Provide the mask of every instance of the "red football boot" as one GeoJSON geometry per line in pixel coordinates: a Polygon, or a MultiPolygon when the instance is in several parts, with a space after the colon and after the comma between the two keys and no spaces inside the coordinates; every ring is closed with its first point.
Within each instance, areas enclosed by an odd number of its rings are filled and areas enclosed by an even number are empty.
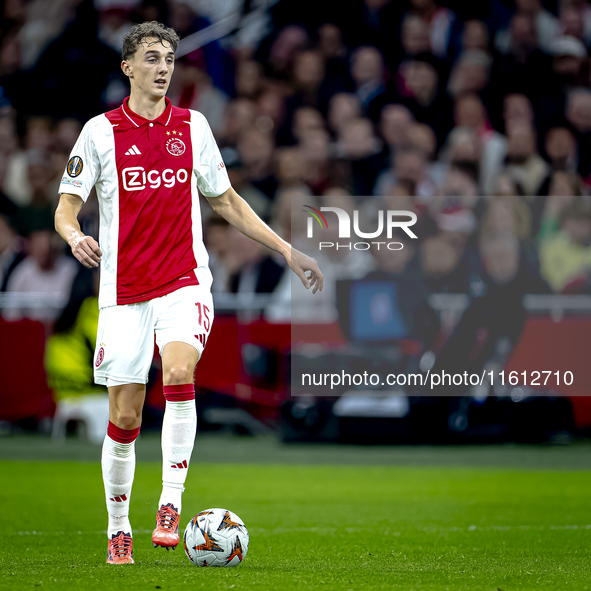
{"type": "Polygon", "coordinates": [[[108,540],[108,554],[106,562],[109,564],[134,564],[133,555],[133,540],[131,534],[120,531],[116,534],[112,534],[112,538],[108,540]]]}
{"type": "Polygon", "coordinates": [[[158,511],[156,519],[156,527],[153,532],[152,537],[153,547],[164,547],[168,550],[172,549],[174,550],[179,543],[179,527],[180,515],[171,502],[166,505],[162,505],[158,511]]]}

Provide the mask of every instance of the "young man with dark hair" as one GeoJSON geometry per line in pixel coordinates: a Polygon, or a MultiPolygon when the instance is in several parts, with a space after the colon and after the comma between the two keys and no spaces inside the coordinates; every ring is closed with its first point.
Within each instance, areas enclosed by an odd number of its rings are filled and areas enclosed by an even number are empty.
{"type": "Polygon", "coordinates": [[[194,370],[206,344],[213,320],[212,284],[207,252],[203,243],[198,190],[207,198],[215,211],[245,235],[285,256],[289,266],[314,293],[323,287],[323,277],[315,260],[292,248],[265,224],[232,188],[221,156],[206,119],[199,112],[173,107],[165,96],[174,70],[174,59],[179,40],[175,31],[154,21],[133,26],[123,41],[122,70],[130,80],[131,92],[120,108],[95,117],[86,124],[72,152],[60,185],[60,199],[55,218],[56,230],[70,246],[75,257],[87,267],[101,266],[99,302],[100,314],[94,363],[95,381],[109,388],[110,420],[101,458],[108,514],[108,564],[133,563],[132,532],[129,520],[129,504],[135,465],[134,443],[139,433],[148,371],[152,360],[154,335],[162,357],[164,392],[166,404],[162,430],[163,484],[152,540],[154,545],[174,549],[178,543],[181,499],[196,432],[194,370]],[[99,243],[82,233],[76,217],[94,185],[98,194],[101,215],[99,243]]]}

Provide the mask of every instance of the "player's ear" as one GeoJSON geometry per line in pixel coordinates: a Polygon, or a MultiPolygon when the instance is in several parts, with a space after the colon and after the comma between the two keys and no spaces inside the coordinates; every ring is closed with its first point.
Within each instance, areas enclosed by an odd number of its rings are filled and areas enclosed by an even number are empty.
{"type": "Polygon", "coordinates": [[[124,74],[130,78],[133,78],[133,70],[131,66],[127,60],[123,60],[121,63],[121,68],[124,74]]]}

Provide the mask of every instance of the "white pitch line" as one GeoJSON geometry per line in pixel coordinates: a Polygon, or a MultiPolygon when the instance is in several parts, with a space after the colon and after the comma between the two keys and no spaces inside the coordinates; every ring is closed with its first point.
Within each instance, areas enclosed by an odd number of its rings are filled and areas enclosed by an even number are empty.
{"type": "MultiPolygon", "coordinates": [[[[387,528],[381,533],[398,535],[408,531],[422,531],[426,533],[437,533],[487,531],[526,531],[561,530],[566,531],[591,530],[591,524],[583,525],[570,525],[536,526],[527,525],[513,526],[476,526],[460,527],[456,526],[448,527],[413,527],[396,529],[387,528]]],[[[253,532],[273,534],[305,532],[332,533],[340,532],[355,533],[365,532],[368,528],[360,527],[353,527],[337,528],[331,527],[287,528],[280,527],[274,528],[251,527],[248,531],[253,532]]],[[[52,532],[32,531],[19,531],[17,535],[70,535],[74,533],[81,535],[105,535],[107,530],[87,532],[80,531],[74,532],[56,531],[52,532]]],[[[133,529],[133,534],[151,534],[153,529],[133,529]]]]}

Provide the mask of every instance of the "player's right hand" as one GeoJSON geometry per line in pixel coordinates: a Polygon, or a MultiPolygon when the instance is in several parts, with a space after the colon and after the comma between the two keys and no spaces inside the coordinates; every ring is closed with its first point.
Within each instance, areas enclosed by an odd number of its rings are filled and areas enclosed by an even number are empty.
{"type": "Polygon", "coordinates": [[[70,239],[70,247],[71,245],[73,255],[87,268],[94,268],[98,267],[101,261],[102,253],[97,242],[90,236],[79,235],[70,239]]]}

